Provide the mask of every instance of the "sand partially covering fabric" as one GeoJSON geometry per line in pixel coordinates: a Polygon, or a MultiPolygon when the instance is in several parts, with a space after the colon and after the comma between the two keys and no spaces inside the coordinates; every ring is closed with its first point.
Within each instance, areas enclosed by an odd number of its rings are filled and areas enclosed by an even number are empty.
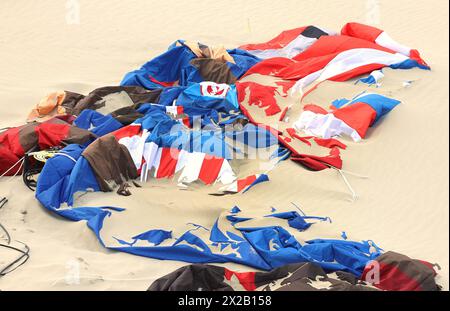
{"type": "MultiPolygon", "coordinates": [[[[348,201],[349,193],[336,171],[310,172],[290,161],[285,161],[270,173],[270,181],[255,187],[248,193],[222,197],[209,196],[207,187],[195,186],[186,192],[176,187],[176,181],[152,180],[128,198],[119,197],[114,193],[98,193],[81,198],[81,203],[123,206],[130,212],[114,224],[116,232],[140,233],[149,222],[174,226],[195,217],[206,222],[235,205],[247,211],[267,211],[271,206],[288,210],[293,202],[300,205],[306,214],[332,217],[332,226],[313,226],[307,237],[339,237],[340,232],[345,231],[351,240],[371,239],[385,250],[391,250],[441,265],[437,283],[448,289],[449,247],[448,139],[449,111],[448,66],[448,1],[376,1],[354,0],[269,1],[265,0],[229,1],[196,0],[192,1],[66,1],[44,0],[36,2],[20,0],[0,2],[0,128],[23,124],[29,112],[42,97],[51,91],[64,90],[86,93],[100,86],[117,85],[124,74],[163,52],[174,40],[183,39],[231,48],[247,43],[267,41],[283,30],[311,24],[338,31],[348,21],[370,23],[386,31],[399,42],[418,49],[433,70],[386,70],[382,86],[377,92],[401,100],[401,104],[369,132],[365,140],[357,144],[346,141],[349,146],[343,155],[345,169],[369,176],[369,180],[348,176],[360,198],[352,203],[348,201]],[[71,24],[72,17],[67,15],[74,2],[80,4],[80,23],[71,24]],[[409,87],[404,87],[403,81],[413,80],[409,87]]],[[[0,179],[0,196],[7,196],[9,201],[0,211],[0,221],[10,232],[13,238],[27,243],[31,249],[31,258],[24,266],[0,279],[0,290],[144,290],[156,279],[187,263],[152,259],[107,250],[102,247],[93,233],[84,222],[71,222],[52,214],[41,207],[19,177],[0,179]],[[73,279],[74,272],[80,275],[79,282],[73,279]]],[[[368,87],[349,82],[325,82],[304,101],[326,106],[334,99],[353,96],[368,87]]],[[[9,252],[0,249],[0,266],[12,258],[9,252]]],[[[251,269],[234,263],[225,265],[242,272],[251,269]]]]}

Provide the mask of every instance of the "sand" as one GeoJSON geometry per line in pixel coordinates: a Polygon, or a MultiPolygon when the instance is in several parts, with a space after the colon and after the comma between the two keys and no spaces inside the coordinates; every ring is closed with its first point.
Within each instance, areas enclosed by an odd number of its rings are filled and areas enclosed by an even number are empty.
{"type": "MultiPolygon", "coordinates": [[[[344,230],[351,240],[371,239],[386,250],[393,250],[440,265],[438,283],[448,290],[449,247],[448,140],[448,81],[448,0],[422,1],[294,1],[200,1],[94,1],[80,0],[80,21],[73,25],[65,5],[78,1],[55,1],[43,0],[38,3],[20,0],[0,3],[0,127],[21,125],[32,108],[47,92],[64,89],[85,93],[97,87],[118,84],[125,73],[164,51],[176,39],[200,41],[208,44],[232,47],[245,43],[265,41],[285,29],[313,24],[337,30],[348,21],[369,22],[385,30],[399,42],[418,49],[433,70],[388,70],[379,92],[399,99],[403,102],[376,127],[371,130],[366,140],[358,144],[350,143],[344,155],[345,169],[367,175],[369,179],[349,178],[360,197],[354,204],[348,201],[348,192],[335,171],[310,172],[289,161],[285,161],[270,174],[271,181],[244,194],[219,198],[207,195],[208,189],[197,187],[192,191],[180,191],[172,181],[151,181],[126,200],[114,194],[96,194],[82,199],[94,204],[113,202],[131,211],[117,226],[118,230],[139,231],[146,221],[174,224],[192,216],[209,219],[236,204],[247,211],[266,211],[271,206],[288,209],[293,201],[309,214],[327,216],[333,218],[332,235],[330,227],[318,226],[308,235],[333,236],[344,230]],[[408,89],[401,85],[405,80],[415,80],[408,89]]],[[[187,263],[152,259],[105,250],[84,222],[76,223],[65,220],[46,211],[18,178],[0,180],[0,196],[7,196],[10,200],[0,211],[0,222],[10,230],[13,238],[27,243],[31,249],[31,258],[23,267],[0,279],[0,290],[144,290],[157,278],[187,263]],[[70,277],[78,271],[81,276],[79,282],[70,277]]],[[[324,105],[339,97],[350,97],[364,88],[351,83],[337,83],[325,82],[305,100],[324,105]]],[[[0,249],[0,263],[11,256],[0,249]]],[[[243,271],[250,268],[233,264],[226,266],[243,271]]]]}

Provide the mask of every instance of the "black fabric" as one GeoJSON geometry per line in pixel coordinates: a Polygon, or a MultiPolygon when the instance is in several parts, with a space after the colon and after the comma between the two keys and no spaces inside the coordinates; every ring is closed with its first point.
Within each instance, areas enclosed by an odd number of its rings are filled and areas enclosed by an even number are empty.
{"type": "Polygon", "coordinates": [[[309,26],[305,28],[305,29],[301,34],[306,37],[313,38],[319,38],[322,36],[328,35],[329,34],[320,29],[314,26],[309,26]]]}
{"type": "Polygon", "coordinates": [[[247,289],[249,290],[272,291],[319,291],[323,290],[332,291],[376,291],[376,289],[359,280],[354,276],[348,273],[340,271],[333,274],[328,274],[318,265],[314,263],[296,263],[283,266],[268,272],[262,272],[238,273],[218,266],[197,264],[183,267],[165,276],[158,279],[149,287],[148,291],[230,291],[247,289]]]}
{"type": "Polygon", "coordinates": [[[215,291],[233,291],[232,287],[223,282],[225,269],[221,267],[210,265],[195,264],[182,267],[169,274],[158,279],[148,288],[148,291],[196,291],[200,290],[215,291]]]}

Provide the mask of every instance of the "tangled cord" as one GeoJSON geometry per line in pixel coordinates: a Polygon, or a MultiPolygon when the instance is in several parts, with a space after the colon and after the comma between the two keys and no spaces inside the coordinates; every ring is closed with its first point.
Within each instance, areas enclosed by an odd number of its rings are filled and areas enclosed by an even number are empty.
{"type": "MultiPolygon", "coordinates": [[[[5,234],[6,239],[6,243],[0,243],[0,247],[12,250],[21,254],[17,258],[0,270],[0,277],[2,277],[9,273],[14,271],[27,262],[30,257],[30,248],[24,243],[20,241],[16,241],[24,246],[24,250],[11,245],[11,237],[9,233],[5,227],[0,223],[0,228],[5,234]]],[[[2,206],[8,201],[5,197],[0,200],[0,205],[2,206]]]]}

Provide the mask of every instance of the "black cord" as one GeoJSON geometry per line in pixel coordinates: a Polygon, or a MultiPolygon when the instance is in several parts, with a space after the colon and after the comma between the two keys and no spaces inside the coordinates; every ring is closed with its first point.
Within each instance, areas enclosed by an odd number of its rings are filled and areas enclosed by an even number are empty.
{"type": "Polygon", "coordinates": [[[11,240],[11,238],[9,234],[9,233],[4,226],[0,223],[0,228],[5,232],[6,236],[7,244],[10,244],[11,240]]]}
{"type": "Polygon", "coordinates": [[[0,200],[0,208],[2,208],[8,201],[9,200],[5,197],[2,197],[0,200]]]}
{"type": "Polygon", "coordinates": [[[20,253],[22,254],[0,271],[0,277],[5,276],[5,275],[14,271],[18,268],[26,263],[30,257],[29,252],[30,254],[30,248],[24,243],[19,241],[15,241],[24,245],[26,250],[22,250],[18,248],[8,245],[0,243],[0,246],[3,247],[14,250],[20,253]]]}
{"type": "MultiPolygon", "coordinates": [[[[5,267],[0,270],[0,277],[1,277],[16,270],[18,268],[26,263],[30,257],[29,252],[30,254],[30,249],[27,244],[20,241],[15,241],[25,246],[25,250],[20,249],[16,247],[10,245],[11,241],[11,237],[9,233],[5,227],[0,223],[0,228],[5,232],[7,244],[0,243],[0,247],[3,247],[20,253],[21,255],[5,267]]],[[[0,208],[9,201],[5,197],[4,196],[0,201],[0,208]]]]}

